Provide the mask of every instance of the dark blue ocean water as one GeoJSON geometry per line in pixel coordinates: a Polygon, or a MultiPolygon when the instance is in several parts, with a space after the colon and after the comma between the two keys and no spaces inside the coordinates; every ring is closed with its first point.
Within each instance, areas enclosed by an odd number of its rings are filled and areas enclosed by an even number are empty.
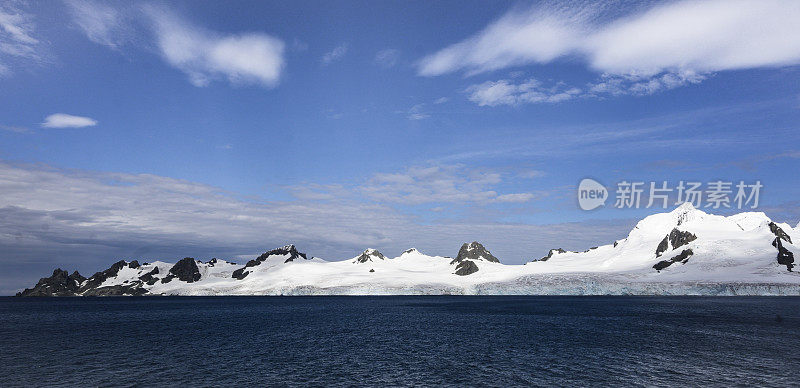
{"type": "Polygon", "coordinates": [[[431,297],[254,297],[182,298],[178,297],[34,299],[0,298],[0,386],[132,386],[183,385],[202,386],[235,385],[393,386],[402,385],[512,386],[523,385],[650,385],[788,386],[800,384],[800,298],[598,297],[431,297]]]}

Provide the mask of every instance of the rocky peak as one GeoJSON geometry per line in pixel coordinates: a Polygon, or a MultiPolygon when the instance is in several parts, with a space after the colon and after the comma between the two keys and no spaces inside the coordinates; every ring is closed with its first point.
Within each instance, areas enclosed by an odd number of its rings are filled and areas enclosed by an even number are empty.
{"type": "Polygon", "coordinates": [[[175,277],[184,282],[191,283],[200,280],[201,276],[195,258],[187,257],[177,262],[169,271],[168,277],[175,277]]]}
{"type": "Polygon", "coordinates": [[[353,260],[354,263],[363,263],[370,262],[374,260],[384,260],[387,258],[378,251],[374,249],[367,249],[353,260]]]}
{"type": "Polygon", "coordinates": [[[500,261],[488,251],[483,245],[476,241],[472,242],[463,244],[459,251],[457,257],[450,263],[452,264],[459,263],[465,260],[481,260],[498,263],[500,261]]]}
{"type": "Polygon", "coordinates": [[[283,262],[287,263],[295,260],[299,258],[306,260],[308,259],[305,253],[299,252],[293,244],[289,244],[279,248],[266,252],[260,256],[255,260],[259,260],[262,262],[270,256],[277,255],[289,255],[289,257],[283,262]]]}
{"type": "Polygon", "coordinates": [[[86,279],[76,271],[71,275],[65,270],[58,268],[53,271],[52,276],[45,278],[41,278],[34,288],[25,290],[16,294],[18,296],[75,296],[79,291],[81,283],[86,279]]]}

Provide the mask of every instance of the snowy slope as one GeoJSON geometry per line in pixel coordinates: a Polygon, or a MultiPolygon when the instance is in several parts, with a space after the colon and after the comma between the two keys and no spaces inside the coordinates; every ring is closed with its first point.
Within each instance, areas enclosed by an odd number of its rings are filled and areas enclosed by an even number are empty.
{"type": "Polygon", "coordinates": [[[120,262],[111,268],[84,281],[78,295],[136,294],[195,295],[285,295],[308,294],[716,294],[781,294],[800,295],[800,273],[791,271],[796,256],[800,261],[800,228],[773,222],[763,213],[743,213],[728,217],[709,214],[685,204],[671,212],[652,215],[640,221],[626,238],[582,252],[553,250],[544,258],[522,265],[503,265],[478,242],[464,244],[456,258],[426,255],[413,248],[394,258],[387,258],[377,250],[369,249],[349,260],[331,262],[316,258],[308,258],[290,245],[269,251],[243,265],[215,259],[207,263],[187,258],[176,264],[160,262],[137,265],[120,262]]]}

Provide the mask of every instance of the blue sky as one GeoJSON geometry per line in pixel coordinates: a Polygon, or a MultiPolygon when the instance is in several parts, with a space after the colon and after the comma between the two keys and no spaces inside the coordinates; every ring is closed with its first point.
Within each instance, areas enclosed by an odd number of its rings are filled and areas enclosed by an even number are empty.
{"type": "Polygon", "coordinates": [[[800,28],[800,5],[793,1],[617,2],[347,1],[72,2],[3,2],[0,9],[0,213],[4,213],[0,240],[3,293],[21,287],[56,265],[91,273],[118,258],[243,257],[293,241],[313,255],[334,259],[350,258],[370,245],[392,256],[411,245],[433,254],[453,255],[463,241],[481,240],[505,263],[520,263],[544,255],[549,248],[583,249],[622,238],[638,218],[663,209],[618,209],[608,206],[587,213],[578,209],[575,192],[578,181],[589,176],[612,188],[620,181],[762,181],[760,211],[793,225],[800,220],[796,174],[800,158],[800,28]]]}

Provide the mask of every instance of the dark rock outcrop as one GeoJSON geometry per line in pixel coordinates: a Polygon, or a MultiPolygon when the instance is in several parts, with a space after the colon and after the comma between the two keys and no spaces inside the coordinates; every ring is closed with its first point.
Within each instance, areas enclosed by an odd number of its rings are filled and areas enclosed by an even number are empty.
{"type": "Polygon", "coordinates": [[[258,266],[271,256],[280,255],[290,255],[284,262],[285,263],[291,262],[297,259],[301,258],[308,261],[306,254],[298,251],[295,246],[290,244],[283,247],[271,250],[264,253],[255,259],[248,261],[244,267],[236,270],[232,273],[232,277],[239,280],[243,279],[251,272],[246,270],[248,268],[258,266]]]}
{"type": "Polygon", "coordinates": [[[387,259],[383,254],[378,251],[374,249],[367,249],[357,257],[354,261],[354,263],[365,263],[373,260],[373,258],[383,260],[387,259]]]}
{"type": "Polygon", "coordinates": [[[136,260],[132,260],[128,265],[129,268],[136,269],[140,267],[140,265],[138,261],[136,260]]]}
{"type": "Polygon", "coordinates": [[[669,236],[665,236],[663,240],[658,245],[655,254],[656,252],[656,257],[660,257],[669,247],[669,236]]]}
{"type": "Polygon", "coordinates": [[[168,277],[174,277],[184,282],[191,283],[200,280],[201,276],[199,269],[194,258],[186,257],[177,262],[169,271],[168,277]]]}
{"type": "Polygon", "coordinates": [[[783,246],[782,242],[780,237],[776,237],[772,244],[778,251],[777,258],[778,264],[787,266],[787,270],[791,272],[794,265],[794,258],[793,253],[783,246]]]}
{"type": "Polygon", "coordinates": [[[112,265],[111,267],[101,272],[97,272],[88,279],[81,288],[80,292],[83,292],[87,290],[96,288],[98,287],[109,278],[116,277],[120,270],[128,265],[127,261],[121,260],[112,265]]]}
{"type": "Polygon", "coordinates": [[[26,289],[15,296],[36,297],[65,296],[74,296],[78,294],[81,285],[86,279],[76,271],[71,275],[66,271],[59,268],[53,271],[52,276],[45,278],[41,278],[37,284],[31,289],[26,289]]]}
{"type": "Polygon", "coordinates": [[[485,260],[491,262],[499,263],[499,260],[488,251],[483,245],[476,241],[471,242],[473,243],[464,243],[461,247],[455,259],[451,261],[451,264],[459,263],[465,260],[485,260]]]}
{"type": "Polygon", "coordinates": [[[475,262],[468,260],[464,260],[459,262],[456,268],[455,274],[461,276],[466,276],[474,273],[478,271],[479,269],[475,262]]]}
{"type": "Polygon", "coordinates": [[[792,243],[791,237],[776,224],[774,222],[770,222],[769,225],[770,230],[776,237],[785,241],[789,243],[792,243]]]}
{"type": "Polygon", "coordinates": [[[149,285],[151,285],[155,284],[158,280],[155,276],[155,275],[159,274],[159,270],[156,266],[154,269],[145,274],[140,276],[139,279],[143,282],[149,285]]]}
{"type": "Polygon", "coordinates": [[[659,257],[671,247],[672,249],[676,249],[685,245],[697,239],[697,236],[690,232],[678,230],[677,228],[673,228],[671,232],[660,242],[656,250],[656,257],[659,257]]]}
{"type": "Polygon", "coordinates": [[[240,268],[232,272],[232,278],[239,280],[241,280],[245,278],[250,272],[245,270],[246,268],[240,268]]]}
{"type": "Polygon", "coordinates": [[[685,249],[677,255],[668,260],[664,260],[659,262],[652,267],[658,271],[659,271],[670,266],[671,265],[677,262],[682,262],[680,263],[685,264],[693,253],[692,249],[685,249]]]}
{"type": "Polygon", "coordinates": [[[670,232],[669,237],[670,243],[673,249],[676,249],[689,243],[697,239],[697,236],[687,231],[681,231],[675,228],[670,232]]]}
{"type": "Polygon", "coordinates": [[[532,260],[535,261],[546,261],[550,259],[553,255],[557,253],[562,254],[567,252],[564,249],[560,248],[556,249],[551,249],[546,256],[543,257],[537,260],[532,260]]]}

